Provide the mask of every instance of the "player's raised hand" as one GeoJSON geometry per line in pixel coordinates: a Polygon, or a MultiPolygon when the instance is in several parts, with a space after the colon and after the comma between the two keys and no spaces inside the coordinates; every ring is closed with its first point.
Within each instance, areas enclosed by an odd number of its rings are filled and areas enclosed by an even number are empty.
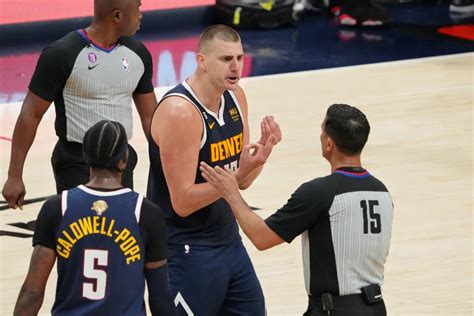
{"type": "Polygon", "coordinates": [[[258,142],[259,144],[264,145],[266,144],[268,138],[272,135],[274,135],[273,145],[279,144],[277,143],[280,142],[282,138],[282,134],[280,128],[278,124],[275,120],[273,116],[269,115],[271,116],[266,116],[262,119],[261,126],[261,136],[259,141],[258,142]]]}
{"type": "Polygon", "coordinates": [[[239,162],[239,172],[246,175],[250,173],[257,168],[261,167],[267,160],[273,148],[275,140],[275,136],[271,134],[264,145],[257,143],[253,143],[245,145],[242,150],[239,162]]]}
{"type": "Polygon", "coordinates": [[[200,168],[203,178],[209,183],[221,194],[224,199],[228,199],[234,196],[239,196],[239,185],[237,180],[234,174],[230,169],[217,166],[213,168],[204,162],[200,162],[200,168]]]}

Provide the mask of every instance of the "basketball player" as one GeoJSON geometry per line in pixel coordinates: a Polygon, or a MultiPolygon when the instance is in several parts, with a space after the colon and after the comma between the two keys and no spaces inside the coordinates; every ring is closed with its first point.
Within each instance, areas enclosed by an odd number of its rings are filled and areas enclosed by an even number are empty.
{"type": "Polygon", "coordinates": [[[268,150],[239,166],[239,159],[242,149],[249,141],[247,101],[243,89],[238,85],[243,65],[243,50],[239,34],[231,28],[223,25],[213,25],[204,30],[200,37],[197,60],[197,69],[191,77],[165,94],[153,116],[149,144],[151,166],[147,193],[149,198],[160,206],[164,212],[169,229],[168,242],[170,278],[170,284],[180,315],[264,315],[265,311],[263,294],[252,264],[241,240],[235,219],[228,205],[210,184],[205,183],[198,170],[198,161],[206,161],[212,165],[226,166],[236,171],[240,188],[247,188],[258,175],[271,152],[272,146],[281,140],[281,131],[271,115],[262,120],[260,143],[265,145],[268,150]]]}
{"type": "MultiPolygon", "coordinates": [[[[13,133],[8,178],[3,187],[2,193],[10,208],[22,207],[26,192],[23,180],[23,168],[27,154],[34,140],[37,128],[44,114],[54,100],[56,111],[55,129],[58,140],[51,158],[55,179],[57,193],[85,183],[89,180],[89,170],[82,157],[82,140],[85,133],[94,123],[104,119],[118,121],[126,128],[128,137],[132,138],[132,97],[135,103],[145,131],[149,133],[149,123],[157,102],[152,83],[152,59],[146,47],[141,43],[130,38],[139,29],[142,16],[139,9],[141,4],[140,0],[94,0],[94,19],[91,25],[86,28],[72,32],[44,49],[39,59],[13,133]]],[[[129,151],[129,163],[122,179],[124,185],[133,189],[133,170],[137,160],[136,153],[130,146],[129,151]]]]}
{"type": "Polygon", "coordinates": [[[90,168],[90,181],[85,185],[80,185],[46,201],[39,214],[33,239],[34,248],[28,273],[19,295],[15,308],[15,315],[37,315],[43,300],[45,287],[51,270],[57,257],[58,277],[55,302],[52,311],[52,315],[145,315],[144,294],[146,277],[150,297],[149,304],[153,315],[175,315],[176,313],[167,278],[167,270],[166,225],[160,209],[141,195],[121,185],[121,177],[128,158],[128,147],[126,131],[120,123],[103,120],[94,125],[86,132],[83,143],[85,161],[90,168]]]}
{"type": "MultiPolygon", "coordinates": [[[[302,235],[303,254],[306,288],[309,299],[308,311],[303,315],[345,315],[349,316],[386,315],[385,307],[380,288],[383,282],[384,266],[389,249],[393,212],[393,203],[385,185],[363,168],[361,162],[361,152],[368,138],[370,127],[365,115],[355,107],[343,104],[335,104],[329,107],[321,127],[322,132],[320,137],[323,157],[331,164],[331,174],[305,183],[293,193],[287,203],[274,214],[264,220],[250,210],[240,194],[235,174],[218,166],[214,168],[202,161],[201,168],[203,177],[219,191],[229,204],[244,232],[259,250],[264,250],[285,242],[291,242],[297,235],[302,235]]],[[[249,150],[259,151],[263,150],[261,143],[245,146],[241,156],[241,163],[250,158],[249,150]]]]}

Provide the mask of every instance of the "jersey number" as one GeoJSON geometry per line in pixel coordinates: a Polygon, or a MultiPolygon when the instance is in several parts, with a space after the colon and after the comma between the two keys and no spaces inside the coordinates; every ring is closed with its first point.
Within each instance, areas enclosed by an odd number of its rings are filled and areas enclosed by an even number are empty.
{"type": "Polygon", "coordinates": [[[364,234],[368,234],[369,232],[373,234],[377,234],[381,232],[381,219],[380,214],[375,212],[374,207],[379,205],[379,202],[376,200],[362,200],[360,203],[363,212],[364,230],[364,234]]]}
{"type": "Polygon", "coordinates": [[[86,280],[83,283],[83,297],[87,298],[91,300],[100,300],[104,298],[106,293],[107,278],[107,274],[105,270],[108,264],[108,251],[105,250],[87,249],[84,252],[84,259],[83,274],[86,280]]]}
{"type": "Polygon", "coordinates": [[[235,172],[238,168],[239,167],[238,164],[239,161],[237,159],[236,161],[232,161],[232,162],[224,166],[227,167],[233,172],[235,172]]]}

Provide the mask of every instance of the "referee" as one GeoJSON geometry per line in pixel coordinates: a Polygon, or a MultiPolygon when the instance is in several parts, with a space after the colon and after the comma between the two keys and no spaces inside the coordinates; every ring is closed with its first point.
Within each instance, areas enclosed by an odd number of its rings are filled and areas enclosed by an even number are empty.
{"type": "MultiPolygon", "coordinates": [[[[355,107],[343,104],[334,104],[329,107],[321,127],[322,131],[320,138],[323,157],[331,164],[331,174],[324,177],[316,178],[300,186],[291,196],[287,203],[274,214],[263,220],[251,210],[240,195],[235,177],[230,171],[218,167],[212,168],[201,162],[201,170],[205,179],[213,185],[227,201],[243,230],[255,246],[261,251],[285,242],[290,243],[297,235],[302,235],[303,256],[305,283],[309,300],[308,309],[304,315],[348,315],[352,316],[387,315],[381,292],[381,286],[383,282],[384,266],[389,250],[393,212],[393,203],[386,186],[361,166],[361,152],[368,138],[370,127],[365,115],[355,107]]],[[[258,143],[245,147],[240,159],[258,159],[258,155],[267,155],[272,149],[258,143]]]]}
{"type": "MultiPolygon", "coordinates": [[[[152,58],[146,47],[132,37],[140,27],[142,16],[140,9],[141,2],[136,0],[94,0],[94,20],[88,27],[72,31],[43,50],[38,61],[13,132],[8,178],[3,187],[2,193],[10,208],[22,208],[26,191],[23,179],[23,169],[27,154],[35,138],[38,125],[53,101],[55,105],[55,129],[58,140],[53,151],[51,159],[55,180],[57,193],[85,183],[89,180],[89,169],[82,156],[82,142],[85,132],[94,124],[103,120],[117,121],[123,125],[127,133],[128,141],[132,136],[132,99],[139,114],[145,134],[149,134],[151,117],[157,103],[152,82],[152,58]]],[[[137,162],[137,155],[134,149],[129,145],[129,162],[122,178],[122,185],[133,189],[133,170],[137,162]]]]}

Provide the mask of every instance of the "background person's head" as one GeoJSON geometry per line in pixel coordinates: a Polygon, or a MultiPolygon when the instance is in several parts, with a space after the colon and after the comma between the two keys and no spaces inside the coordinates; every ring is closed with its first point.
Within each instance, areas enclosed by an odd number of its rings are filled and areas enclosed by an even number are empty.
{"type": "Polygon", "coordinates": [[[125,128],[118,122],[106,120],[102,120],[91,127],[85,134],[83,141],[83,157],[89,167],[93,169],[97,169],[108,170],[114,172],[123,172],[127,162],[128,154],[128,143],[125,128]]]}
{"type": "Polygon", "coordinates": [[[207,27],[202,33],[199,40],[197,61],[198,63],[198,71],[206,74],[209,79],[216,87],[224,89],[235,89],[242,73],[244,52],[238,32],[229,26],[217,24],[207,27]]]}
{"type": "Polygon", "coordinates": [[[370,126],[365,114],[355,107],[345,104],[333,104],[328,109],[321,127],[322,132],[320,137],[323,157],[330,159],[335,150],[340,154],[351,157],[360,155],[367,141],[370,130],[370,126]]]}
{"type": "Polygon", "coordinates": [[[115,28],[118,35],[121,36],[132,36],[139,30],[142,17],[142,13],[140,12],[141,0],[94,0],[94,18],[96,22],[112,23],[115,28]]]}

